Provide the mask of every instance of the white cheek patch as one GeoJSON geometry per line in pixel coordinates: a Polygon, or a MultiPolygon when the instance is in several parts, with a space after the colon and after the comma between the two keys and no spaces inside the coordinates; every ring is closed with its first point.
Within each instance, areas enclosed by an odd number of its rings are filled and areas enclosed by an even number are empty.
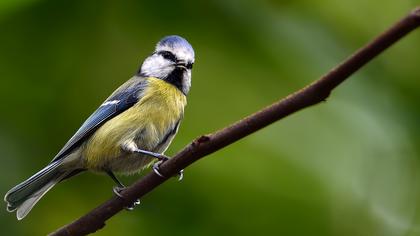
{"type": "Polygon", "coordinates": [[[152,55],[145,60],[141,68],[141,73],[146,76],[150,76],[160,78],[166,77],[174,69],[174,65],[170,62],[166,60],[162,57],[158,55],[152,55]]]}
{"type": "Polygon", "coordinates": [[[191,70],[187,70],[185,74],[184,72],[184,76],[182,81],[183,91],[186,94],[188,94],[189,91],[191,86],[191,70]]]}

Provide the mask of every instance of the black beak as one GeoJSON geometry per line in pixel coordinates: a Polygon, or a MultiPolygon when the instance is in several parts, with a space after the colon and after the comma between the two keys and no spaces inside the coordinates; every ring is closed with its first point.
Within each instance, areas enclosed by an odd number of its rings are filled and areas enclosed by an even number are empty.
{"type": "Polygon", "coordinates": [[[186,70],[191,69],[192,69],[192,63],[188,63],[184,61],[179,60],[179,61],[176,62],[176,67],[181,68],[186,70]]]}
{"type": "Polygon", "coordinates": [[[176,66],[177,68],[181,68],[185,70],[187,70],[187,66],[184,64],[177,63],[176,66]]]}
{"type": "Polygon", "coordinates": [[[186,70],[187,69],[186,66],[186,62],[182,60],[177,60],[176,63],[176,67],[181,68],[186,70]]]}

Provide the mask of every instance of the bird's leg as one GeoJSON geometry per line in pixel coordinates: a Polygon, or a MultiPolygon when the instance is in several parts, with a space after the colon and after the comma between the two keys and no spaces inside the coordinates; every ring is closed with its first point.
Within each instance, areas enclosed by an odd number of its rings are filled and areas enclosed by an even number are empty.
{"type": "MultiPolygon", "coordinates": [[[[161,174],[159,170],[159,166],[164,162],[170,159],[169,158],[169,157],[163,154],[153,152],[140,149],[137,146],[134,142],[125,143],[122,147],[123,150],[128,152],[146,155],[147,155],[155,158],[159,160],[153,166],[153,171],[159,176],[163,178],[165,178],[166,177],[162,174],[161,174]]],[[[183,178],[183,170],[180,170],[178,174],[178,181],[181,181],[183,178]]]]}
{"type": "MultiPolygon", "coordinates": [[[[123,199],[125,198],[119,193],[126,188],[122,182],[116,177],[112,171],[108,170],[106,172],[117,185],[118,186],[113,187],[113,192],[119,197],[123,199]]],[[[132,205],[126,207],[126,210],[133,210],[135,206],[140,204],[140,200],[138,199],[132,203],[132,205]]]]}
{"type": "Polygon", "coordinates": [[[117,187],[122,189],[125,188],[124,184],[122,184],[122,182],[114,175],[112,171],[107,170],[106,172],[111,179],[118,185],[117,187]]]}

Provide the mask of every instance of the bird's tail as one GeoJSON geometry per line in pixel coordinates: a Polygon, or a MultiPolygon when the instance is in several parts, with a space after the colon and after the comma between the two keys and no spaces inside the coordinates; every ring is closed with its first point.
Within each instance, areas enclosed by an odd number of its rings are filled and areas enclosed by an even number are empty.
{"type": "Polygon", "coordinates": [[[56,184],[68,176],[72,172],[64,171],[60,168],[62,161],[57,161],[51,163],[43,169],[35,174],[33,176],[9,190],[6,194],[4,198],[5,202],[7,202],[7,210],[10,212],[16,211],[17,219],[20,220],[24,218],[45,193],[46,193],[56,184]]]}

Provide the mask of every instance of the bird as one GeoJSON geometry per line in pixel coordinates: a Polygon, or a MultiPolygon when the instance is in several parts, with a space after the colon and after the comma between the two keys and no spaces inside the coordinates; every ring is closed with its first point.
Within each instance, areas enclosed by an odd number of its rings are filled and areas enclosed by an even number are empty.
{"type": "MultiPolygon", "coordinates": [[[[23,219],[40,199],[53,187],[58,183],[85,171],[105,173],[118,185],[114,189],[115,194],[122,197],[119,192],[125,187],[114,174],[130,174],[137,173],[155,163],[152,168],[158,176],[163,176],[159,171],[159,164],[169,158],[164,153],[177,133],[182,119],[191,85],[191,71],[196,58],[193,48],[189,42],[181,36],[171,35],[163,38],[156,44],[154,52],[144,60],[140,68],[134,76],[119,87],[93,112],[47,166],[26,180],[9,190],[4,197],[9,212],[15,212],[18,220],[23,219]]],[[[126,209],[132,209],[131,205],[126,209]]],[[[133,205],[140,203],[136,201],[133,205]]]]}

